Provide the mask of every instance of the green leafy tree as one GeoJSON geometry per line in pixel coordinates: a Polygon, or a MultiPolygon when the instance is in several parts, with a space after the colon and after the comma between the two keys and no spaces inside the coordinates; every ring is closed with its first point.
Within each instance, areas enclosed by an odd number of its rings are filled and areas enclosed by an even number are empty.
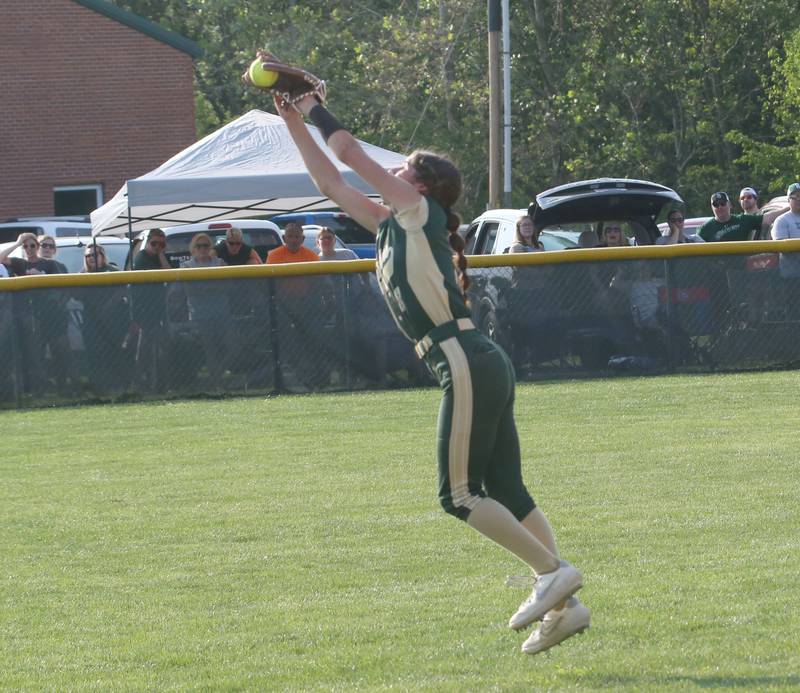
{"type": "MultiPolygon", "coordinates": [[[[566,181],[605,176],[644,177],[675,187],[697,213],[707,213],[709,191],[751,184],[762,190],[776,190],[798,172],[796,125],[799,110],[800,14],[788,12],[784,0],[601,0],[580,4],[572,0],[520,0],[511,4],[513,164],[514,205],[525,206],[537,191],[566,181]]],[[[328,81],[330,108],[362,139],[401,152],[424,146],[449,153],[458,163],[465,179],[464,216],[476,214],[486,206],[488,177],[487,5],[469,0],[344,0],[334,5],[316,0],[116,0],[120,4],[198,42],[206,53],[196,63],[196,112],[199,134],[205,134],[251,108],[272,109],[269,97],[245,87],[238,78],[259,47],[267,47],[281,57],[310,69],[328,81]]]]}

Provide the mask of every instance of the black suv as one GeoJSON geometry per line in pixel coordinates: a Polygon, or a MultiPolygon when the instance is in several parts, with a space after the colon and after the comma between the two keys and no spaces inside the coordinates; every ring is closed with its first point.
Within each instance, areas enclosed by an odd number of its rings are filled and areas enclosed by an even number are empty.
{"type": "MultiPolygon", "coordinates": [[[[642,332],[632,312],[631,286],[658,292],[657,286],[648,286],[653,261],[626,263],[603,261],[589,263],[568,261],[568,254],[573,252],[574,242],[560,252],[545,242],[544,263],[523,267],[497,266],[471,270],[472,284],[469,297],[474,319],[479,329],[504,346],[521,372],[549,363],[595,369],[606,367],[614,356],[630,356],[648,352],[641,344],[642,332]],[[559,252],[562,261],[555,264],[547,260],[551,252],[559,252]]],[[[584,232],[591,232],[598,243],[608,222],[619,222],[630,244],[653,245],[660,234],[656,222],[664,207],[680,206],[684,202],[674,190],[652,182],[624,179],[594,179],[554,187],[539,194],[527,210],[546,242],[549,237],[575,239],[584,232]]],[[[489,210],[477,218],[466,231],[468,245],[481,254],[500,254],[513,242],[516,218],[506,210],[489,210]]]]}

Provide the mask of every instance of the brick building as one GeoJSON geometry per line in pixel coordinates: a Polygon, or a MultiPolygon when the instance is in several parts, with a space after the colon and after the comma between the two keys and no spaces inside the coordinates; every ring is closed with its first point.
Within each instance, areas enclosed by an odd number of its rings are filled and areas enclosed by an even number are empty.
{"type": "Polygon", "coordinates": [[[22,2],[0,0],[0,221],[13,216],[87,213],[114,195],[126,180],[151,170],[194,141],[193,59],[202,53],[196,43],[102,0],[26,0],[22,2]]]}

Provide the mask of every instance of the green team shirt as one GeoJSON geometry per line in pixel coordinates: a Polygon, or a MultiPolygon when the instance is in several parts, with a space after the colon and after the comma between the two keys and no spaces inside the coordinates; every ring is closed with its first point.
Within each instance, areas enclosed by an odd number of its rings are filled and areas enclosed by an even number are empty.
{"type": "Polygon", "coordinates": [[[763,215],[757,214],[732,214],[729,220],[725,222],[720,222],[713,218],[704,223],[697,234],[706,242],[722,241],[735,241],[748,240],[748,235],[750,231],[761,229],[763,222],[763,215]]]}
{"type": "Polygon", "coordinates": [[[379,227],[376,242],[376,274],[382,293],[399,328],[411,340],[417,342],[436,326],[460,318],[469,317],[470,313],[458,283],[446,226],[446,216],[441,206],[430,198],[423,197],[418,205],[400,212],[394,212],[379,227]]]}

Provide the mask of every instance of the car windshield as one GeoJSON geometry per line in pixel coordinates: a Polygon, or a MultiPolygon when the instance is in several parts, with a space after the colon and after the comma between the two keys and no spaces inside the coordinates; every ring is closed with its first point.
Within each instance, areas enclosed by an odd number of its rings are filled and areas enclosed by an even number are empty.
{"type": "Polygon", "coordinates": [[[91,232],[91,226],[60,226],[56,227],[54,236],[58,237],[76,237],[89,235],[91,232]]]}
{"type": "MultiPolygon", "coordinates": [[[[87,246],[81,245],[76,246],[60,247],[54,259],[64,264],[70,273],[82,271],[83,265],[83,258],[87,246]]],[[[102,243],[101,244],[105,251],[107,262],[113,265],[119,269],[123,269],[129,247],[127,243],[106,244],[102,243]]]]}
{"type": "MultiPolygon", "coordinates": [[[[213,246],[226,239],[226,228],[203,230],[196,231],[167,234],[167,240],[166,255],[172,266],[177,267],[184,261],[190,259],[189,245],[193,237],[198,233],[205,233],[211,237],[213,246]]],[[[244,243],[255,249],[263,261],[268,252],[278,246],[280,242],[277,233],[273,229],[265,228],[254,228],[240,227],[242,232],[244,243]]]]}
{"type": "MultiPolygon", "coordinates": [[[[205,231],[186,232],[175,234],[168,234],[167,239],[167,252],[172,253],[186,253],[188,257],[190,240],[198,233],[205,233],[211,237],[214,245],[225,239],[226,235],[226,229],[212,229],[205,231]]],[[[244,243],[252,247],[268,245],[275,246],[275,232],[270,229],[255,229],[241,228],[244,243]]]]}
{"type": "MultiPolygon", "coordinates": [[[[320,253],[320,249],[316,241],[319,231],[324,227],[313,225],[308,225],[303,227],[304,235],[304,246],[316,253],[320,253]]],[[[347,247],[337,235],[334,242],[334,248],[338,250],[343,249],[347,247]]],[[[283,232],[281,232],[281,236],[283,236],[283,232]]]]}

